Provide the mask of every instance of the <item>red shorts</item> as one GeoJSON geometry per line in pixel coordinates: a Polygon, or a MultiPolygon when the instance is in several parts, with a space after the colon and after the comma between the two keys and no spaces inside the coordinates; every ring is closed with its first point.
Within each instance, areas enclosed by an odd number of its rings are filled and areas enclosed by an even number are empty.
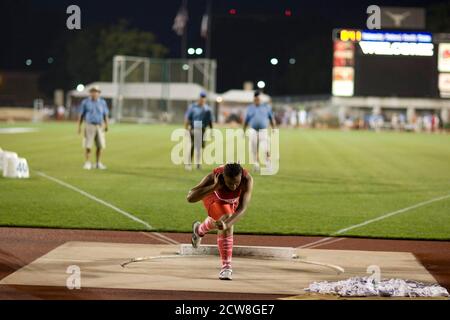
{"type": "Polygon", "coordinates": [[[216,221],[221,219],[220,218],[225,215],[230,215],[234,214],[237,208],[238,203],[234,203],[232,204],[221,200],[213,193],[204,198],[203,201],[204,206],[207,211],[209,217],[210,217],[216,221]]]}

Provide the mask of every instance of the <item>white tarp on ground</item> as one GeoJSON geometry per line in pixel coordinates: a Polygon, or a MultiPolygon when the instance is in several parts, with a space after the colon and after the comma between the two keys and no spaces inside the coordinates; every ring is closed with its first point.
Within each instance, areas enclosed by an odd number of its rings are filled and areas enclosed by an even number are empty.
{"type": "Polygon", "coordinates": [[[409,280],[396,279],[382,280],[377,283],[373,277],[355,277],[351,279],[334,282],[313,282],[305,291],[313,293],[338,295],[344,297],[371,297],[375,296],[392,297],[449,297],[448,291],[444,288],[436,284],[431,285],[409,280]]]}

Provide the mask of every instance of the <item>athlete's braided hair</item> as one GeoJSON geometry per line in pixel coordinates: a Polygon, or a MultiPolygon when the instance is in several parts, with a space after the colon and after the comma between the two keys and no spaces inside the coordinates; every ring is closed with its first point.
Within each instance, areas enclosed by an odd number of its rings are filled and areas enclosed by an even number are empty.
{"type": "Polygon", "coordinates": [[[224,174],[228,177],[232,178],[237,176],[243,172],[243,168],[242,167],[239,163],[229,163],[231,164],[226,164],[224,168],[224,174]]]}

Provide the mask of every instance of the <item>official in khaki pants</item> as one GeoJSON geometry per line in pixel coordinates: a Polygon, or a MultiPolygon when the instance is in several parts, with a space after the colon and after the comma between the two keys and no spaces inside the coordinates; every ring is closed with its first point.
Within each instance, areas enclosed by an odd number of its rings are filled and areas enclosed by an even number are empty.
{"type": "Polygon", "coordinates": [[[101,90],[98,86],[94,86],[89,90],[90,97],[83,100],[80,106],[80,111],[78,125],[78,133],[81,134],[83,121],[86,121],[84,133],[83,146],[85,149],[85,163],[83,168],[87,170],[94,168],[105,170],[106,166],[102,164],[101,159],[102,151],[106,146],[105,134],[108,130],[108,115],[109,113],[106,101],[100,97],[101,90]],[[90,160],[91,151],[95,142],[96,148],[96,164],[94,167],[90,160]]]}

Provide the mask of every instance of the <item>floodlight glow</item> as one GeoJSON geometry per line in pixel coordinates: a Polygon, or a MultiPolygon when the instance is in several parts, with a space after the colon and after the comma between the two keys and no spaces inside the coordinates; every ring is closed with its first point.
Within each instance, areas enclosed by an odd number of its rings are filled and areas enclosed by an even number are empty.
{"type": "Polygon", "coordinates": [[[196,51],[194,48],[189,48],[188,51],[189,56],[190,55],[194,55],[196,51]]]}
{"type": "Polygon", "coordinates": [[[266,85],[264,81],[260,81],[257,83],[257,87],[260,89],[264,89],[266,85]]]}
{"type": "Polygon", "coordinates": [[[182,67],[183,70],[185,71],[189,70],[189,65],[188,64],[184,64],[182,67]]]}
{"type": "Polygon", "coordinates": [[[86,87],[82,84],[78,84],[76,90],[79,92],[83,92],[85,88],[86,87]]]}
{"type": "Polygon", "coordinates": [[[195,51],[196,54],[198,55],[202,55],[203,53],[203,49],[201,48],[197,48],[195,51]]]}
{"type": "Polygon", "coordinates": [[[278,60],[277,58],[272,58],[270,62],[271,62],[272,65],[277,65],[279,61],[278,60]]]}

